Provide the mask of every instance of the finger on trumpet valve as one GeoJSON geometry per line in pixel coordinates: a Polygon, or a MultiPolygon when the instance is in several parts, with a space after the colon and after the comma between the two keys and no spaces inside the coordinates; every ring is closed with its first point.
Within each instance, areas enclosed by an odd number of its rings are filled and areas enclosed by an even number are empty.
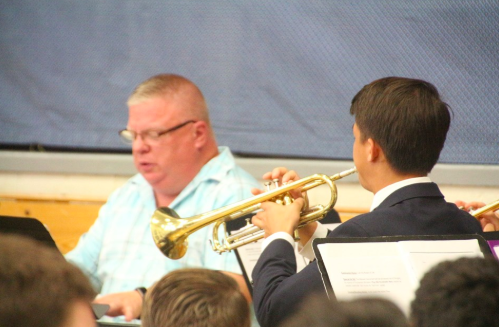
{"type": "Polygon", "coordinates": [[[273,179],[274,187],[277,188],[279,187],[279,179],[273,179]]]}
{"type": "Polygon", "coordinates": [[[271,182],[265,182],[264,185],[266,189],[266,191],[270,191],[270,188],[271,182]]]}
{"type": "Polygon", "coordinates": [[[287,192],[284,196],[284,205],[288,205],[292,203],[293,201],[293,199],[289,192],[287,192]]]}

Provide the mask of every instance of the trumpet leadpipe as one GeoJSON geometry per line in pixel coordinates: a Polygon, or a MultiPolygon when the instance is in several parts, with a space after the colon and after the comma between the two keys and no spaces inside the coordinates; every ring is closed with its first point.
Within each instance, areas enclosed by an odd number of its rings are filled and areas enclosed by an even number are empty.
{"type": "MultiPolygon", "coordinates": [[[[329,179],[334,182],[335,181],[343,178],[352,174],[356,173],[357,171],[356,167],[349,169],[338,173],[331,176],[329,176],[329,179]]],[[[302,192],[304,192],[321,185],[325,183],[325,182],[321,180],[317,180],[315,181],[310,183],[306,185],[302,188],[302,192]]]]}
{"type": "Polygon", "coordinates": [[[488,204],[476,210],[471,210],[469,213],[476,218],[485,213],[491,211],[497,211],[495,210],[499,209],[499,199],[494,202],[488,204]]]}

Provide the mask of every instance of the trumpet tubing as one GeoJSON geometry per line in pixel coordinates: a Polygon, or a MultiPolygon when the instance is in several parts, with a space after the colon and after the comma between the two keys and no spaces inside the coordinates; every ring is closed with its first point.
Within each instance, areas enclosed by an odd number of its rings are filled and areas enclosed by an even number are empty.
{"type": "Polygon", "coordinates": [[[485,213],[491,211],[497,211],[495,210],[499,209],[499,199],[495,201],[484,206],[485,207],[478,208],[480,209],[470,211],[470,214],[476,218],[485,213]]]}
{"type": "Polygon", "coordinates": [[[256,241],[264,237],[264,232],[257,227],[250,224],[230,235],[227,235],[225,223],[232,220],[242,217],[259,209],[261,203],[268,201],[285,204],[294,201],[288,191],[299,189],[304,192],[323,184],[327,184],[331,192],[331,199],[324,205],[318,205],[301,212],[298,229],[311,222],[321,219],[335,205],[337,198],[337,193],[335,181],[356,172],[356,167],[331,176],[320,174],[315,174],[288,184],[279,186],[274,189],[242,201],[202,214],[187,218],[181,218],[171,209],[166,207],[157,209],[151,219],[151,230],[154,241],[163,254],[172,259],[178,259],[184,256],[188,247],[188,236],[198,230],[213,224],[213,237],[211,241],[213,250],[219,253],[225,252],[256,241]],[[225,237],[223,241],[219,240],[219,227],[223,227],[225,237]]]}

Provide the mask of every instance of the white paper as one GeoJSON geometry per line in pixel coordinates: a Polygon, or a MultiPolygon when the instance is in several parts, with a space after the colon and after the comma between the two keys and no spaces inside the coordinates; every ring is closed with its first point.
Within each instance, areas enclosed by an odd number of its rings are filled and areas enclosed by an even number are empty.
{"type": "Polygon", "coordinates": [[[405,259],[408,266],[408,270],[415,284],[419,286],[419,281],[428,270],[439,262],[447,260],[455,260],[461,257],[470,257],[483,256],[478,243],[474,238],[470,240],[449,240],[427,241],[405,241],[397,243],[399,247],[401,254],[405,259]]]}
{"type": "Polygon", "coordinates": [[[416,289],[419,285],[419,281],[423,274],[435,264],[444,260],[452,260],[465,256],[483,256],[477,241],[478,240],[441,240],[419,241],[378,242],[342,243],[323,243],[318,246],[332,288],[337,299],[342,300],[349,300],[360,297],[373,296],[383,297],[393,301],[407,314],[416,289]]]}
{"type": "MultiPolygon", "coordinates": [[[[248,280],[252,283],[252,272],[262,252],[262,247],[263,239],[256,242],[248,244],[238,248],[238,254],[243,266],[241,268],[247,276],[248,280]]],[[[309,263],[308,259],[300,255],[298,249],[298,244],[295,243],[295,252],[297,268],[297,272],[301,271],[302,269],[306,267],[309,263]]],[[[340,224],[323,224],[330,230],[332,230],[340,224]]]]}
{"type": "Polygon", "coordinates": [[[246,275],[251,284],[252,282],[252,272],[262,251],[261,250],[263,239],[253,243],[248,244],[237,249],[240,259],[242,263],[242,267],[241,268],[246,275]]]}
{"type": "Polygon", "coordinates": [[[492,249],[497,259],[498,257],[499,259],[499,245],[494,245],[492,249]]]}

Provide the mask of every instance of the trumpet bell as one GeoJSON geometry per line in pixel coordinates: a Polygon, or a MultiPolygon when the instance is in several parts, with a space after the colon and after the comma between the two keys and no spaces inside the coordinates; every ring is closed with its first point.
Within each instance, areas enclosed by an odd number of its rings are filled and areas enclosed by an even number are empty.
{"type": "Polygon", "coordinates": [[[155,211],[151,219],[151,231],[153,239],[156,245],[163,254],[172,259],[179,259],[183,257],[187,251],[188,245],[187,235],[182,232],[183,228],[188,222],[180,218],[180,217],[173,209],[166,207],[162,207],[155,211]],[[178,233],[183,233],[184,235],[180,234],[178,233]]]}

